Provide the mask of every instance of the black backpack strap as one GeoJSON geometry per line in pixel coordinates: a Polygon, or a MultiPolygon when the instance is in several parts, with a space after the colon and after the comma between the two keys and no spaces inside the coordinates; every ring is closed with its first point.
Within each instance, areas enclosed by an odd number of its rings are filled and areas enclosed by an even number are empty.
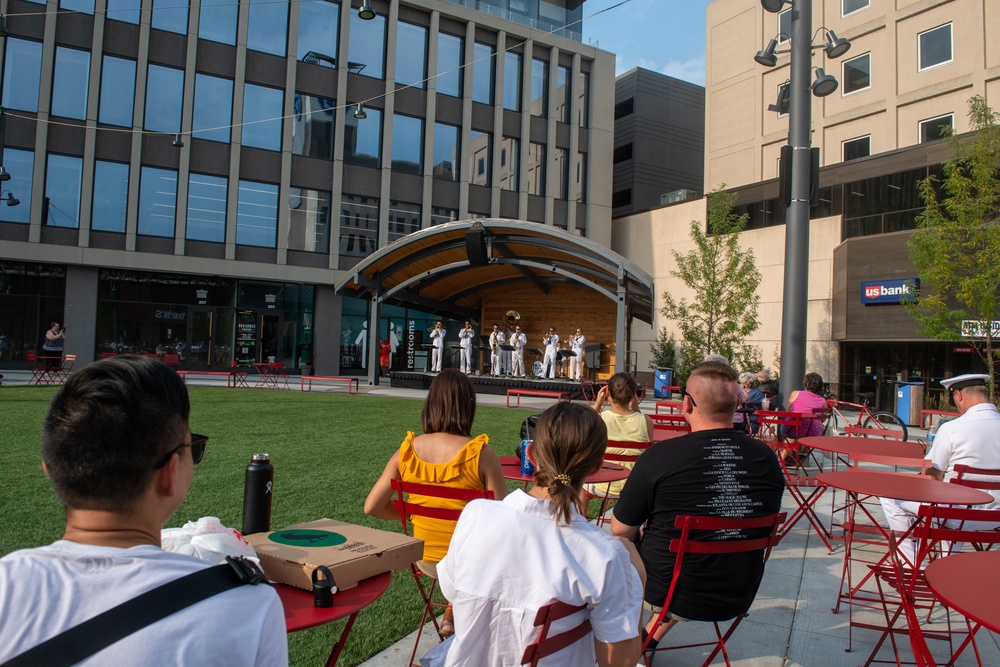
{"type": "Polygon", "coordinates": [[[0,667],[25,667],[37,665],[56,667],[75,665],[114,643],[145,627],[212,596],[245,584],[255,585],[268,580],[252,561],[241,558],[226,557],[226,563],[198,571],[162,585],[110,609],[55,636],[4,663],[0,667]]]}

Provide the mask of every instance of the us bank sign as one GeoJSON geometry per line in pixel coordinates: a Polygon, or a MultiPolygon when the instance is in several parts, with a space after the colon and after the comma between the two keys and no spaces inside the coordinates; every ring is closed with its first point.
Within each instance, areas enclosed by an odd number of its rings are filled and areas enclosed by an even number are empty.
{"type": "Polygon", "coordinates": [[[861,283],[861,303],[865,305],[894,303],[899,304],[902,300],[915,301],[919,288],[919,278],[905,278],[892,280],[867,281],[861,283]]]}

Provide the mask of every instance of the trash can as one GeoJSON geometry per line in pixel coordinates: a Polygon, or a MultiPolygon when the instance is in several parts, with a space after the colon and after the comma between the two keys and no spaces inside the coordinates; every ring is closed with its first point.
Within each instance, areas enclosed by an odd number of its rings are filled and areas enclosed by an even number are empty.
{"type": "Polygon", "coordinates": [[[920,425],[920,413],[923,408],[923,392],[924,382],[897,382],[896,395],[895,413],[906,425],[911,426],[920,425]]]}
{"type": "MultiPolygon", "coordinates": [[[[672,369],[668,368],[658,368],[655,369],[654,386],[654,396],[657,398],[663,398],[664,388],[671,386],[672,374],[672,369]]],[[[669,399],[669,390],[667,390],[668,396],[669,399]]]]}

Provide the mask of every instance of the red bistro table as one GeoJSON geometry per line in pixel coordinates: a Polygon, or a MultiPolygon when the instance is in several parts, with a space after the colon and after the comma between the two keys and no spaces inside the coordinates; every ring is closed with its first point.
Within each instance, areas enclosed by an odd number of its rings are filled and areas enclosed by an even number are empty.
{"type": "Polygon", "coordinates": [[[995,632],[1000,632],[1000,579],[997,575],[1000,570],[1000,552],[991,551],[956,554],[935,560],[926,567],[925,574],[927,583],[936,596],[947,605],[981,625],[995,632]]]}
{"type": "Polygon", "coordinates": [[[335,593],[333,606],[325,608],[314,607],[314,594],[302,589],[282,584],[273,584],[283,604],[287,631],[292,632],[308,629],[348,617],[347,623],[339,638],[334,645],[326,663],[326,667],[332,667],[336,664],[345,645],[358,613],[385,593],[391,581],[391,571],[360,581],[356,587],[335,593]]]}
{"type": "MultiPolygon", "coordinates": [[[[627,478],[631,469],[612,463],[604,462],[599,470],[586,478],[586,482],[591,484],[612,482],[627,478]]],[[[501,456],[499,458],[505,479],[524,482],[526,487],[533,480],[533,476],[522,474],[519,456],[501,456]]]]}
{"type": "Polygon", "coordinates": [[[842,455],[864,461],[867,456],[910,458],[921,460],[925,457],[923,446],[914,442],[888,440],[876,438],[867,438],[836,436],[809,436],[798,439],[800,444],[811,448],[842,455]]]}

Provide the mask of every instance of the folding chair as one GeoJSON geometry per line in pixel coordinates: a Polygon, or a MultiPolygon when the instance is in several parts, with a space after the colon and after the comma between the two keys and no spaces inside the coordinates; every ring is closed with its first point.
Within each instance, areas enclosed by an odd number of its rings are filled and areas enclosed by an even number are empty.
{"type": "Polygon", "coordinates": [[[654,424],[654,429],[653,440],[657,441],[674,437],[679,433],[684,434],[690,433],[691,429],[683,414],[654,414],[650,416],[654,424]]]}
{"type": "MultiPolygon", "coordinates": [[[[670,541],[669,550],[677,554],[670,585],[665,601],[642,647],[646,667],[651,665],[651,655],[657,651],[710,646],[715,646],[701,666],[707,667],[721,650],[727,667],[730,663],[725,644],[747,613],[737,615],[723,634],[718,621],[712,621],[716,635],[715,641],[677,646],[659,646],[647,652],[647,647],[668,613],[687,554],[717,555],[758,551],[762,553],[762,563],[766,564],[772,549],[780,541],[779,528],[786,517],[785,513],[748,518],[732,518],[701,516],[677,516],[674,527],[681,529],[681,537],[670,541]],[[718,539],[721,535],[732,531],[769,532],[765,536],[734,539],[718,539]],[[700,536],[698,540],[692,537],[692,531],[713,531],[716,538],[700,536]]],[[[763,576],[763,566],[761,576],[755,583],[753,592],[755,596],[763,576]]]]}
{"type": "Polygon", "coordinates": [[[69,375],[77,358],[77,354],[67,354],[64,359],[62,364],[57,368],[52,369],[50,383],[55,384],[60,384],[68,380],[69,375]]]}
{"type": "Polygon", "coordinates": [[[283,383],[285,389],[289,389],[288,380],[289,378],[289,374],[283,362],[273,362],[269,364],[270,366],[270,373],[273,383],[275,389],[280,389],[283,383]]]}
{"type": "Polygon", "coordinates": [[[47,383],[47,371],[44,365],[40,363],[37,357],[37,353],[33,350],[26,351],[26,359],[29,370],[32,374],[31,378],[28,382],[29,385],[33,384],[38,385],[44,382],[47,383]]]}
{"type": "Polygon", "coordinates": [[[589,618],[585,618],[580,624],[571,629],[550,637],[548,635],[551,623],[587,609],[586,605],[574,606],[561,602],[556,601],[548,604],[538,609],[533,623],[535,627],[541,627],[539,637],[525,648],[521,658],[521,665],[538,666],[538,661],[565,648],[589,635],[592,629],[589,618]]]}
{"type": "MultiPolygon", "coordinates": [[[[619,452],[606,451],[604,461],[632,468],[639,456],[655,443],[651,441],[641,442],[608,440],[608,450],[615,449],[625,451],[619,452]]],[[[611,491],[611,483],[605,483],[605,494],[586,492],[589,498],[602,498],[599,513],[595,522],[599,526],[606,524],[605,515],[607,511],[619,497],[619,494],[611,491]]]]}
{"type": "Polygon", "coordinates": [[[163,362],[167,365],[171,367],[176,369],[180,367],[180,362],[178,354],[164,354],[163,358],[163,362]]]}
{"type": "MultiPolygon", "coordinates": [[[[449,509],[433,506],[443,500],[455,500],[467,502],[479,498],[494,499],[492,490],[485,489],[481,490],[463,489],[391,480],[391,485],[398,497],[393,501],[394,508],[399,512],[404,534],[409,535],[408,521],[415,516],[419,516],[456,522],[461,514],[461,509],[449,509]],[[413,497],[422,497],[426,500],[416,501],[413,497]]],[[[414,660],[424,626],[429,617],[440,639],[443,640],[437,618],[432,608],[446,608],[448,604],[433,602],[433,594],[437,583],[436,579],[422,572],[414,562],[411,566],[411,572],[424,605],[413,648],[408,664],[412,667],[421,667],[414,660]],[[431,579],[430,586],[425,586],[422,582],[423,576],[431,579]]]]}
{"type": "MultiPolygon", "coordinates": [[[[996,496],[995,492],[1000,491],[1000,469],[991,469],[977,468],[963,464],[956,464],[953,469],[957,476],[948,481],[954,484],[980,489],[996,496]]],[[[972,543],[973,548],[978,551],[989,550],[993,544],[984,545],[976,543],[972,543]]],[[[964,523],[957,527],[964,528],[964,523]]]]}

